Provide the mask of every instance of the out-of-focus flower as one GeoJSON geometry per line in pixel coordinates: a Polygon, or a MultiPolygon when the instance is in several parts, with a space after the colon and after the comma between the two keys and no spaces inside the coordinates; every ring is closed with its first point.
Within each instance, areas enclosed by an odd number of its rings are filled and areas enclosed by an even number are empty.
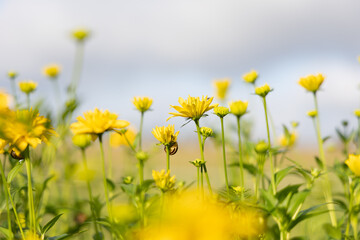
{"type": "Polygon", "coordinates": [[[123,179],[122,179],[124,184],[131,184],[133,182],[134,178],[131,176],[125,176],[127,177],[123,177],[123,179]]]}
{"type": "Polygon", "coordinates": [[[258,73],[254,70],[251,71],[243,75],[243,77],[244,81],[250,83],[255,84],[255,80],[256,81],[258,77],[258,73]]]}
{"type": "Polygon", "coordinates": [[[214,108],[214,114],[221,118],[225,117],[229,112],[229,108],[221,106],[218,106],[214,108]]]}
{"type": "Polygon", "coordinates": [[[138,151],[135,155],[136,158],[140,161],[146,161],[149,157],[148,153],[147,153],[143,151],[138,151]]]}
{"type": "Polygon", "coordinates": [[[245,188],[240,186],[232,186],[231,188],[234,192],[235,194],[239,195],[243,194],[243,193],[245,190],[245,188]]]}
{"type": "Polygon", "coordinates": [[[70,128],[74,134],[93,134],[98,135],[102,134],[107,131],[115,130],[127,127],[130,123],[124,120],[118,120],[118,115],[114,113],[111,113],[107,110],[103,111],[96,108],[95,107],[94,111],[88,111],[84,113],[84,117],[81,116],[77,117],[77,122],[71,124],[70,128]]]}
{"type": "Polygon", "coordinates": [[[126,204],[114,204],[112,207],[113,218],[116,223],[127,223],[135,221],[137,218],[137,214],[136,210],[132,205],[126,204]]]}
{"type": "Polygon", "coordinates": [[[152,133],[157,140],[161,143],[166,146],[170,146],[174,144],[177,140],[177,137],[179,133],[179,131],[175,132],[175,128],[174,125],[170,125],[170,124],[166,127],[164,126],[160,127],[156,126],[156,127],[152,129],[152,133]]]}
{"type": "Polygon", "coordinates": [[[6,140],[0,138],[0,154],[3,154],[4,153],[4,149],[7,144],[6,140]]]}
{"type": "Polygon", "coordinates": [[[355,111],[354,109],[354,115],[358,118],[360,118],[360,109],[356,109],[355,111]]]}
{"type": "Polygon", "coordinates": [[[23,81],[18,83],[19,87],[21,91],[27,94],[29,94],[34,91],[36,90],[38,83],[35,82],[30,80],[31,81],[23,81]]]}
{"type": "Polygon", "coordinates": [[[200,133],[205,139],[212,136],[213,134],[213,130],[211,128],[207,127],[201,127],[200,129],[200,133]]]}
{"type": "Polygon", "coordinates": [[[356,176],[360,176],[360,155],[358,155],[350,154],[348,159],[345,162],[345,163],[356,176]]]}
{"type": "Polygon", "coordinates": [[[48,77],[54,79],[52,78],[56,78],[59,74],[61,70],[61,67],[57,64],[50,64],[46,66],[43,69],[43,74],[48,77]]]}
{"type": "Polygon", "coordinates": [[[3,110],[8,109],[10,102],[10,95],[1,90],[0,91],[0,111],[3,110]]]}
{"type": "Polygon", "coordinates": [[[283,147],[289,148],[293,146],[295,144],[297,137],[296,133],[294,132],[293,132],[286,134],[286,133],[281,136],[279,140],[280,145],[283,147]]]}
{"type": "Polygon", "coordinates": [[[74,31],[73,30],[72,35],[77,41],[82,42],[88,38],[90,33],[87,29],[78,29],[74,31]]]}
{"type": "Polygon", "coordinates": [[[270,86],[267,84],[262,85],[264,86],[256,87],[255,90],[255,94],[258,95],[262,97],[266,97],[266,96],[271,90],[270,86]]]}
{"type": "Polygon", "coordinates": [[[142,113],[143,113],[149,110],[153,102],[153,99],[148,97],[134,97],[132,101],[132,102],[137,109],[142,113]]]}
{"type": "Polygon", "coordinates": [[[170,171],[165,172],[164,168],[163,170],[159,171],[161,172],[153,170],[152,173],[153,178],[157,187],[163,192],[167,192],[168,191],[173,190],[176,180],[175,181],[175,176],[170,177],[170,171]]]}
{"type": "Polygon", "coordinates": [[[269,147],[269,144],[262,140],[260,140],[255,146],[255,151],[259,154],[264,154],[268,151],[269,147]]]}
{"type": "Polygon", "coordinates": [[[231,113],[237,117],[240,117],[246,113],[248,105],[248,103],[247,101],[243,101],[239,100],[237,101],[233,101],[229,103],[230,111],[231,113]]]}
{"type": "Polygon", "coordinates": [[[13,71],[9,71],[8,73],[8,77],[13,80],[14,79],[16,78],[18,74],[16,73],[18,72],[13,71]]]}
{"type": "Polygon", "coordinates": [[[84,149],[91,145],[92,136],[89,134],[77,134],[73,136],[72,141],[74,145],[78,147],[84,149]]]}
{"type": "Polygon", "coordinates": [[[317,112],[316,110],[310,110],[312,111],[308,111],[307,114],[309,117],[314,118],[316,117],[318,113],[317,112]]]}
{"type": "Polygon", "coordinates": [[[25,240],[39,240],[41,239],[37,234],[30,231],[28,231],[25,235],[25,240]]]}
{"type": "Polygon", "coordinates": [[[231,83],[230,79],[224,79],[220,80],[216,80],[213,82],[214,88],[215,86],[216,94],[217,98],[221,100],[225,99],[230,85],[231,83]]]}
{"type": "Polygon", "coordinates": [[[126,131],[120,131],[112,132],[110,135],[110,145],[114,148],[124,145],[125,146],[129,146],[129,144],[133,145],[135,141],[136,137],[136,133],[135,129],[131,128],[123,129],[126,131]]]}
{"type": "Polygon", "coordinates": [[[319,89],[325,78],[324,77],[322,74],[317,74],[319,75],[309,75],[305,77],[300,78],[299,82],[298,83],[307,90],[315,93],[319,89]]]}
{"type": "Polygon", "coordinates": [[[76,173],[76,176],[79,180],[84,181],[91,181],[95,178],[96,174],[96,171],[92,169],[88,169],[86,170],[82,168],[79,168],[76,173]]]}
{"type": "Polygon", "coordinates": [[[292,120],[291,124],[293,128],[297,128],[299,126],[299,122],[293,121],[292,120]]]}
{"type": "Polygon", "coordinates": [[[201,165],[205,164],[205,161],[200,159],[196,159],[193,161],[188,161],[196,167],[201,167],[201,165]]]}
{"type": "Polygon", "coordinates": [[[178,112],[174,112],[168,113],[174,116],[170,116],[167,120],[171,118],[179,116],[191,119],[195,121],[199,120],[204,114],[206,112],[212,109],[218,105],[219,104],[215,104],[211,105],[212,101],[213,101],[213,97],[208,98],[207,96],[203,96],[200,100],[200,97],[193,97],[189,96],[186,100],[180,97],[179,102],[181,106],[175,106],[169,105],[173,108],[178,112]]]}

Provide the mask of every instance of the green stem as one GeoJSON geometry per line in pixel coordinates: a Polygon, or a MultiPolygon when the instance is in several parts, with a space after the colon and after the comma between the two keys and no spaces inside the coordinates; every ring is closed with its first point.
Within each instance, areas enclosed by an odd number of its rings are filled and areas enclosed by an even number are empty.
{"type": "Polygon", "coordinates": [[[111,212],[111,207],[109,199],[108,190],[108,186],[106,177],[105,164],[105,160],[103,147],[102,134],[99,134],[99,139],[101,155],[102,166],[103,176],[103,180],[105,195],[106,204],[108,212],[109,217],[111,222],[113,222],[112,211],[111,212]]]}
{"type": "Polygon", "coordinates": [[[8,185],[7,189],[9,198],[12,206],[13,210],[16,220],[18,226],[22,237],[23,239],[24,240],[25,240],[25,236],[23,231],[21,223],[19,218],[18,215],[16,208],[16,206],[11,195],[10,189],[10,185],[8,185]]]}
{"type": "Polygon", "coordinates": [[[28,93],[26,95],[27,103],[27,107],[30,111],[30,94],[28,93]]]}
{"type": "Polygon", "coordinates": [[[139,182],[140,186],[142,186],[144,181],[144,172],[143,174],[144,162],[141,160],[139,160],[139,182]]]}
{"type": "Polygon", "coordinates": [[[290,236],[289,232],[285,230],[281,229],[280,232],[280,240],[288,240],[290,236]]]}
{"type": "Polygon", "coordinates": [[[98,236],[99,232],[97,224],[97,218],[94,207],[93,206],[94,203],[93,198],[90,182],[89,178],[88,177],[88,172],[89,174],[87,163],[85,151],[86,150],[82,148],[81,150],[82,154],[82,158],[85,172],[86,172],[86,180],[88,192],[90,204],[90,208],[92,215],[94,223],[95,231],[98,236]]]}
{"type": "MultiPolygon", "coordinates": [[[[13,234],[11,224],[11,219],[9,203],[8,190],[7,192],[8,185],[6,180],[4,171],[3,166],[0,162],[0,171],[2,179],[3,184],[3,188],[6,201],[7,216],[8,226],[9,233],[11,233],[10,237],[9,238],[10,240],[13,238],[11,237],[13,234]]],[[[6,156],[4,153],[4,163],[6,160],[6,156]]]]}
{"type": "Polygon", "coordinates": [[[199,180],[200,175],[199,177],[200,173],[200,167],[197,167],[197,190],[198,192],[200,188],[199,187],[199,183],[200,185],[199,180]]]}
{"type": "MultiPolygon", "coordinates": [[[[244,175],[243,166],[243,153],[242,149],[241,132],[240,117],[237,117],[238,138],[238,142],[239,158],[240,176],[240,184],[243,190],[245,189],[244,175]]],[[[243,196],[243,192],[245,191],[242,191],[242,198],[243,196]]]]}
{"type": "Polygon", "coordinates": [[[142,136],[143,126],[144,112],[141,112],[140,128],[139,135],[139,151],[143,150],[142,149],[142,136]]]}
{"type": "Polygon", "coordinates": [[[77,44],[75,52],[75,58],[73,71],[72,76],[72,83],[71,81],[69,92],[71,97],[75,98],[76,92],[77,87],[80,81],[81,73],[83,65],[84,49],[84,44],[81,40],[81,42],[77,42],[77,44]]]}
{"type": "Polygon", "coordinates": [[[230,193],[228,181],[227,169],[226,156],[225,142],[224,131],[223,117],[220,117],[221,123],[222,139],[222,148],[224,169],[225,178],[225,182],[228,195],[229,197],[230,193]]]}
{"type": "Polygon", "coordinates": [[[274,168],[273,155],[272,157],[271,144],[270,135],[268,119],[267,108],[266,99],[267,98],[263,97],[263,103],[265,114],[266,123],[267,129],[267,133],[269,148],[269,156],[271,172],[271,183],[274,196],[276,193],[275,177],[274,168]]]}
{"type": "Polygon", "coordinates": [[[16,86],[15,79],[10,79],[11,84],[12,94],[14,97],[15,104],[15,108],[16,110],[18,106],[18,102],[16,90],[16,86]]]}
{"type": "Polygon", "coordinates": [[[28,191],[28,203],[30,222],[30,230],[32,233],[36,233],[36,219],[34,205],[34,201],[32,183],[31,168],[31,164],[29,154],[29,148],[28,146],[24,152],[25,156],[26,169],[27,171],[28,191]]]}
{"type": "Polygon", "coordinates": [[[360,117],[358,117],[358,146],[357,153],[360,154],[360,117]]]}
{"type": "Polygon", "coordinates": [[[201,191],[202,199],[204,199],[204,194],[203,179],[203,165],[201,165],[200,169],[201,167],[201,191]]]}
{"type": "Polygon", "coordinates": [[[167,145],[165,146],[166,150],[167,162],[167,172],[170,171],[170,149],[169,145],[167,145]]]}
{"type": "Polygon", "coordinates": [[[323,141],[321,135],[320,127],[319,112],[318,103],[317,99],[316,92],[314,92],[314,96],[315,108],[317,115],[315,116],[316,126],[316,130],[318,143],[320,159],[322,163],[324,172],[323,186],[325,199],[328,204],[327,205],[328,208],[331,221],[333,227],[337,227],[337,223],[334,205],[333,206],[333,201],[331,189],[328,177],[327,168],[327,166],[325,160],[325,155],[323,145],[323,141]]]}

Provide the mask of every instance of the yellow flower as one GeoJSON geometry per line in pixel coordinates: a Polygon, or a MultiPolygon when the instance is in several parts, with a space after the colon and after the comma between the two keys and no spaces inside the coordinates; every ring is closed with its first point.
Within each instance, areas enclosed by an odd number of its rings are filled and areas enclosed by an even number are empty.
{"type": "Polygon", "coordinates": [[[18,75],[17,72],[13,71],[9,71],[8,73],[8,77],[11,79],[15,79],[17,76],[18,75]]]}
{"type": "Polygon", "coordinates": [[[47,142],[51,135],[56,134],[50,125],[50,120],[40,115],[37,110],[31,110],[19,110],[10,118],[9,118],[4,127],[4,135],[6,140],[10,143],[11,147],[20,152],[22,152],[29,146],[35,148],[42,142],[47,142]]]}
{"type": "Polygon", "coordinates": [[[72,34],[74,38],[80,42],[84,41],[87,37],[88,39],[88,37],[90,33],[88,30],[84,29],[78,29],[74,31],[73,30],[72,34]]]}
{"type": "Polygon", "coordinates": [[[156,185],[161,191],[166,192],[171,190],[174,188],[176,180],[175,181],[175,176],[170,177],[170,171],[165,172],[165,170],[164,169],[159,172],[154,170],[152,171],[152,175],[156,185]]]}
{"type": "Polygon", "coordinates": [[[33,81],[21,81],[23,82],[19,82],[19,86],[21,91],[27,94],[28,94],[36,90],[38,83],[37,83],[33,81]]]}
{"type": "Polygon", "coordinates": [[[118,147],[122,145],[129,146],[129,144],[133,145],[135,141],[136,135],[136,130],[130,127],[131,128],[126,129],[126,131],[116,132],[111,133],[110,136],[110,145],[115,148],[116,147],[118,147]],[[129,142],[128,144],[128,140],[129,142]]]}
{"type": "Polygon", "coordinates": [[[151,107],[153,100],[152,98],[146,97],[134,97],[132,101],[132,102],[138,110],[142,113],[146,112],[151,107]]]}
{"type": "Polygon", "coordinates": [[[59,65],[55,64],[51,64],[46,66],[43,68],[43,74],[48,77],[51,78],[56,78],[59,74],[61,70],[61,67],[59,65]]]}
{"type": "Polygon", "coordinates": [[[360,109],[356,109],[354,112],[354,115],[359,118],[360,118],[360,109]]]}
{"type": "Polygon", "coordinates": [[[3,154],[4,153],[4,149],[7,144],[6,140],[0,138],[0,154],[3,154]]]}
{"type": "Polygon", "coordinates": [[[116,204],[112,206],[112,209],[113,217],[116,223],[125,223],[132,222],[136,220],[137,214],[136,210],[133,205],[125,204],[116,204]]]}
{"type": "Polygon", "coordinates": [[[118,120],[118,115],[114,113],[110,113],[108,110],[102,111],[96,108],[95,107],[94,111],[88,111],[84,113],[84,117],[81,116],[77,117],[77,122],[71,124],[70,128],[74,134],[91,134],[98,135],[102,134],[107,131],[115,130],[127,127],[130,123],[124,120],[118,120]]]}
{"type": "Polygon", "coordinates": [[[298,83],[307,90],[315,93],[320,87],[324,80],[324,76],[321,74],[317,74],[319,75],[309,75],[306,77],[301,77],[298,83]]]}
{"type": "Polygon", "coordinates": [[[10,102],[10,95],[1,90],[0,91],[0,111],[3,110],[8,109],[10,102]]]}
{"type": "Polygon", "coordinates": [[[29,231],[25,234],[25,240],[40,240],[40,237],[35,233],[31,233],[33,232],[29,231]]]}
{"type": "Polygon", "coordinates": [[[174,112],[168,113],[173,115],[174,116],[170,116],[167,120],[168,120],[173,117],[179,116],[182,117],[189,118],[195,121],[200,119],[204,114],[206,112],[212,109],[218,105],[219,104],[215,104],[211,105],[213,98],[213,97],[209,98],[206,96],[201,98],[197,97],[193,97],[189,96],[186,100],[180,97],[179,102],[181,106],[175,106],[169,105],[173,108],[178,112],[172,113],[174,112]]]}
{"type": "Polygon", "coordinates": [[[201,127],[200,130],[200,134],[205,138],[211,137],[213,134],[213,130],[211,128],[207,127],[201,127]]]}
{"type": "Polygon", "coordinates": [[[297,137],[297,136],[295,132],[292,132],[287,135],[285,134],[280,137],[279,142],[281,146],[286,147],[288,148],[293,146],[295,144],[297,137]]]}
{"type": "Polygon", "coordinates": [[[318,113],[317,112],[316,110],[310,110],[312,111],[308,111],[307,114],[308,116],[312,118],[316,117],[318,113]]]}
{"type": "Polygon", "coordinates": [[[72,141],[74,145],[78,147],[84,149],[91,145],[92,136],[89,134],[77,134],[73,136],[72,141]]]}
{"type": "Polygon", "coordinates": [[[244,75],[243,76],[244,81],[250,83],[254,84],[256,80],[258,77],[258,73],[254,70],[253,70],[249,72],[244,75]]]}
{"type": "Polygon", "coordinates": [[[248,105],[248,103],[247,101],[243,101],[239,100],[237,101],[233,101],[229,103],[230,111],[232,114],[238,117],[240,117],[246,113],[248,105]]]}
{"type": "Polygon", "coordinates": [[[345,163],[356,176],[360,176],[360,155],[358,155],[350,154],[348,159],[345,162],[345,163]]]}
{"type": "Polygon", "coordinates": [[[260,140],[255,146],[255,151],[259,154],[263,154],[267,152],[269,148],[269,144],[262,140],[260,140]]]}
{"type": "Polygon", "coordinates": [[[260,87],[256,87],[255,90],[255,94],[260,96],[262,97],[266,97],[266,96],[271,90],[270,86],[268,84],[264,84],[264,85],[260,87]]]}
{"type": "Polygon", "coordinates": [[[229,109],[226,107],[218,106],[214,108],[214,114],[220,117],[221,118],[225,117],[229,112],[229,109]]]}
{"type": "Polygon", "coordinates": [[[217,80],[213,82],[213,84],[215,88],[217,97],[218,98],[221,100],[225,99],[226,97],[227,92],[229,87],[231,83],[230,79],[225,79],[221,80],[217,80]]]}
{"type": "Polygon", "coordinates": [[[170,124],[166,127],[164,126],[160,127],[156,126],[156,127],[152,129],[152,133],[157,140],[161,143],[166,146],[170,146],[174,144],[177,140],[177,137],[179,133],[179,131],[178,130],[175,134],[175,130],[174,125],[170,125],[170,124]]]}

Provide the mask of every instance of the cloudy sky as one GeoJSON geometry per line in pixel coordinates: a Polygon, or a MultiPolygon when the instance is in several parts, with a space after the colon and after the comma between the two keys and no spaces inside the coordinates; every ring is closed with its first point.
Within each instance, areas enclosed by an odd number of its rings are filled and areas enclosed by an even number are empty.
{"type": "MultiPolygon", "coordinates": [[[[253,68],[260,73],[259,84],[268,83],[275,90],[268,97],[269,107],[279,134],[282,125],[294,120],[300,121],[299,133],[302,143],[314,141],[313,125],[304,113],[313,108],[312,96],[297,84],[298,79],[309,74],[323,73],[326,77],[319,98],[324,135],[333,135],[335,141],[334,127],[340,125],[341,120],[348,119],[354,127],[357,121],[352,114],[353,110],[360,107],[360,65],[356,58],[360,53],[360,1],[318,0],[273,0],[269,1],[251,0],[176,0],[125,1],[119,0],[93,1],[86,0],[5,0],[0,0],[0,74],[0,88],[9,88],[6,72],[12,68],[20,73],[19,80],[31,79],[40,83],[34,98],[46,97],[50,106],[54,101],[51,83],[41,75],[41,68],[48,63],[59,63],[63,70],[59,80],[63,90],[70,80],[74,58],[75,45],[70,36],[70,31],[82,26],[90,29],[92,34],[85,48],[85,60],[79,93],[83,103],[78,113],[95,107],[106,108],[118,113],[121,118],[138,124],[138,114],[129,100],[134,96],[149,96],[154,98],[153,111],[146,115],[145,128],[166,124],[170,104],[176,105],[179,97],[213,95],[212,80],[227,77],[233,79],[229,99],[249,100],[249,113],[247,119],[255,121],[256,138],[265,138],[265,132],[261,100],[251,94],[254,90],[242,81],[241,76],[253,68]]],[[[212,125],[217,119],[212,116],[202,123],[212,125]]],[[[171,123],[181,126],[183,119],[172,119],[171,123]]],[[[183,132],[192,133],[192,127],[183,127],[183,132]]],[[[227,121],[235,121],[230,116],[227,121]]],[[[152,137],[149,130],[147,136],[152,137]]]]}

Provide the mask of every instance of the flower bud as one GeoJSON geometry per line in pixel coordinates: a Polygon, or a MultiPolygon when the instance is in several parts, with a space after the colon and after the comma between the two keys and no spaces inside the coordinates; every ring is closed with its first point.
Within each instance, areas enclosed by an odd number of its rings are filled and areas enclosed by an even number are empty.
{"type": "Polygon", "coordinates": [[[316,117],[318,113],[317,112],[316,110],[310,110],[312,111],[308,111],[307,114],[309,117],[314,118],[316,117]]]}
{"type": "Polygon", "coordinates": [[[212,136],[213,134],[213,130],[211,128],[207,127],[201,127],[200,129],[200,133],[205,139],[212,136]]]}
{"type": "Polygon", "coordinates": [[[136,153],[136,158],[140,161],[146,161],[149,157],[149,156],[146,152],[140,151],[136,153]]]}
{"type": "Polygon", "coordinates": [[[227,107],[217,106],[219,107],[215,107],[214,110],[214,114],[215,114],[221,118],[225,117],[229,112],[229,109],[227,107]]]}
{"type": "Polygon", "coordinates": [[[74,135],[72,139],[73,144],[78,147],[84,149],[91,145],[92,136],[89,134],[76,134],[78,135],[74,135]]]}
{"type": "Polygon", "coordinates": [[[262,140],[260,141],[255,145],[255,149],[256,153],[260,154],[264,154],[269,150],[269,146],[267,142],[266,144],[266,142],[262,140]]]}
{"type": "Polygon", "coordinates": [[[126,176],[125,178],[124,176],[122,180],[124,184],[131,184],[133,182],[134,178],[131,176],[126,176]]]}
{"type": "Polygon", "coordinates": [[[260,96],[262,97],[266,97],[266,96],[271,90],[270,86],[267,84],[264,85],[260,87],[256,87],[255,90],[255,94],[260,96]]]}

